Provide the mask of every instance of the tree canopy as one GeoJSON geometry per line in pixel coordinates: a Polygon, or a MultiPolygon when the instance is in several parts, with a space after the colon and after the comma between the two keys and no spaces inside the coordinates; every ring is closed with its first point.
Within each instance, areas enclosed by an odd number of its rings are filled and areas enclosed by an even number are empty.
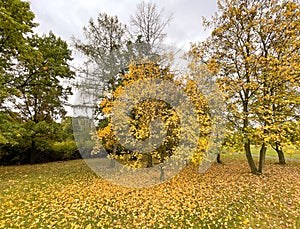
{"type": "Polygon", "coordinates": [[[32,31],[32,27],[33,28],[38,25],[33,22],[34,16],[33,12],[30,9],[30,3],[18,0],[1,0],[0,3],[0,38],[1,36],[0,45],[0,72],[1,76],[0,83],[0,103],[2,103],[3,99],[7,97],[10,93],[15,92],[12,85],[14,81],[14,68],[16,64],[16,60],[21,59],[25,55],[31,51],[30,47],[26,45],[26,40],[28,36],[32,31]]]}

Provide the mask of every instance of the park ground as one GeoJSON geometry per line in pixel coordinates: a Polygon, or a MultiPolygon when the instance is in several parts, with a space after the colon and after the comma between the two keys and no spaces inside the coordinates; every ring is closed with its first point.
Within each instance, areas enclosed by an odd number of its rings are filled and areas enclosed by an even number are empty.
{"type": "Polygon", "coordinates": [[[244,156],[236,155],[228,155],[223,157],[223,164],[215,164],[203,174],[199,174],[199,168],[192,165],[185,168],[182,172],[172,179],[154,187],[137,189],[116,186],[96,176],[82,160],[32,165],[14,166],[0,166],[0,228],[160,228],[300,228],[300,165],[298,161],[289,160],[286,166],[277,165],[274,158],[267,158],[265,173],[260,176],[249,173],[249,169],[244,156]]]}

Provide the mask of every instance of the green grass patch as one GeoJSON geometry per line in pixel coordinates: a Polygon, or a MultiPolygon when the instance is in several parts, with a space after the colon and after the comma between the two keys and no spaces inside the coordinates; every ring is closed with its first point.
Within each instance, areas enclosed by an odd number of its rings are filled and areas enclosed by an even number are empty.
{"type": "MultiPolygon", "coordinates": [[[[300,150],[299,150],[295,147],[285,147],[284,146],[283,151],[285,154],[286,159],[300,159],[300,150]]],[[[271,147],[270,146],[266,148],[268,149],[267,150],[266,155],[269,156],[274,157],[278,157],[278,155],[276,151],[271,147]]],[[[260,147],[258,146],[251,146],[251,149],[252,153],[258,155],[260,151],[260,147]]]]}

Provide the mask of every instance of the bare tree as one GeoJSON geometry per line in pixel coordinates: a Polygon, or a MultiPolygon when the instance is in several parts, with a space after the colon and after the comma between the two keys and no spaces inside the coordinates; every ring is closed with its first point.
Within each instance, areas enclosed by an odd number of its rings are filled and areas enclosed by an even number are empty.
{"type": "Polygon", "coordinates": [[[137,5],[137,10],[135,14],[131,16],[130,20],[133,31],[133,36],[140,37],[143,41],[147,43],[152,47],[156,45],[162,41],[166,37],[166,33],[164,31],[172,19],[173,18],[172,14],[165,16],[164,13],[165,13],[164,9],[159,9],[155,3],[142,1],[141,3],[137,5]]]}

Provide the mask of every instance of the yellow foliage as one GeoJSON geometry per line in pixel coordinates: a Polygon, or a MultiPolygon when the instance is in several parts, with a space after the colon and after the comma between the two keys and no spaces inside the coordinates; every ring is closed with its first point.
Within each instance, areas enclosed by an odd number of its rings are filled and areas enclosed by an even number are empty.
{"type": "MultiPolygon", "coordinates": [[[[181,128],[179,118],[174,109],[163,101],[151,99],[152,100],[147,100],[135,105],[134,109],[131,112],[131,124],[130,128],[131,134],[136,139],[142,141],[149,138],[150,130],[150,122],[154,119],[159,119],[163,121],[164,127],[167,131],[167,135],[160,146],[155,151],[147,153],[146,155],[133,155],[134,152],[130,152],[126,150],[118,153],[119,156],[115,155],[110,155],[114,158],[125,164],[135,167],[140,167],[139,163],[141,163],[147,157],[152,157],[152,161],[162,162],[172,155],[180,139],[181,128]],[[131,161],[130,161],[132,157],[136,159],[131,161]]],[[[205,138],[209,132],[209,118],[207,114],[207,103],[201,93],[197,88],[196,83],[191,80],[187,80],[186,84],[174,79],[175,75],[170,72],[168,68],[162,68],[158,65],[150,62],[141,64],[134,63],[130,65],[128,73],[123,76],[122,85],[118,87],[113,93],[113,98],[116,98],[123,93],[125,88],[130,86],[131,84],[144,79],[160,79],[172,81],[188,95],[191,101],[195,106],[201,128],[201,140],[199,137],[199,144],[197,152],[193,159],[193,162],[200,163],[206,148],[206,143],[205,138]]],[[[98,130],[98,137],[106,149],[112,150],[119,145],[114,136],[111,122],[107,127],[98,130]]],[[[108,116],[111,114],[114,101],[105,98],[101,103],[100,106],[104,114],[108,116]]],[[[122,148],[120,145],[118,148],[122,148]]]]}

